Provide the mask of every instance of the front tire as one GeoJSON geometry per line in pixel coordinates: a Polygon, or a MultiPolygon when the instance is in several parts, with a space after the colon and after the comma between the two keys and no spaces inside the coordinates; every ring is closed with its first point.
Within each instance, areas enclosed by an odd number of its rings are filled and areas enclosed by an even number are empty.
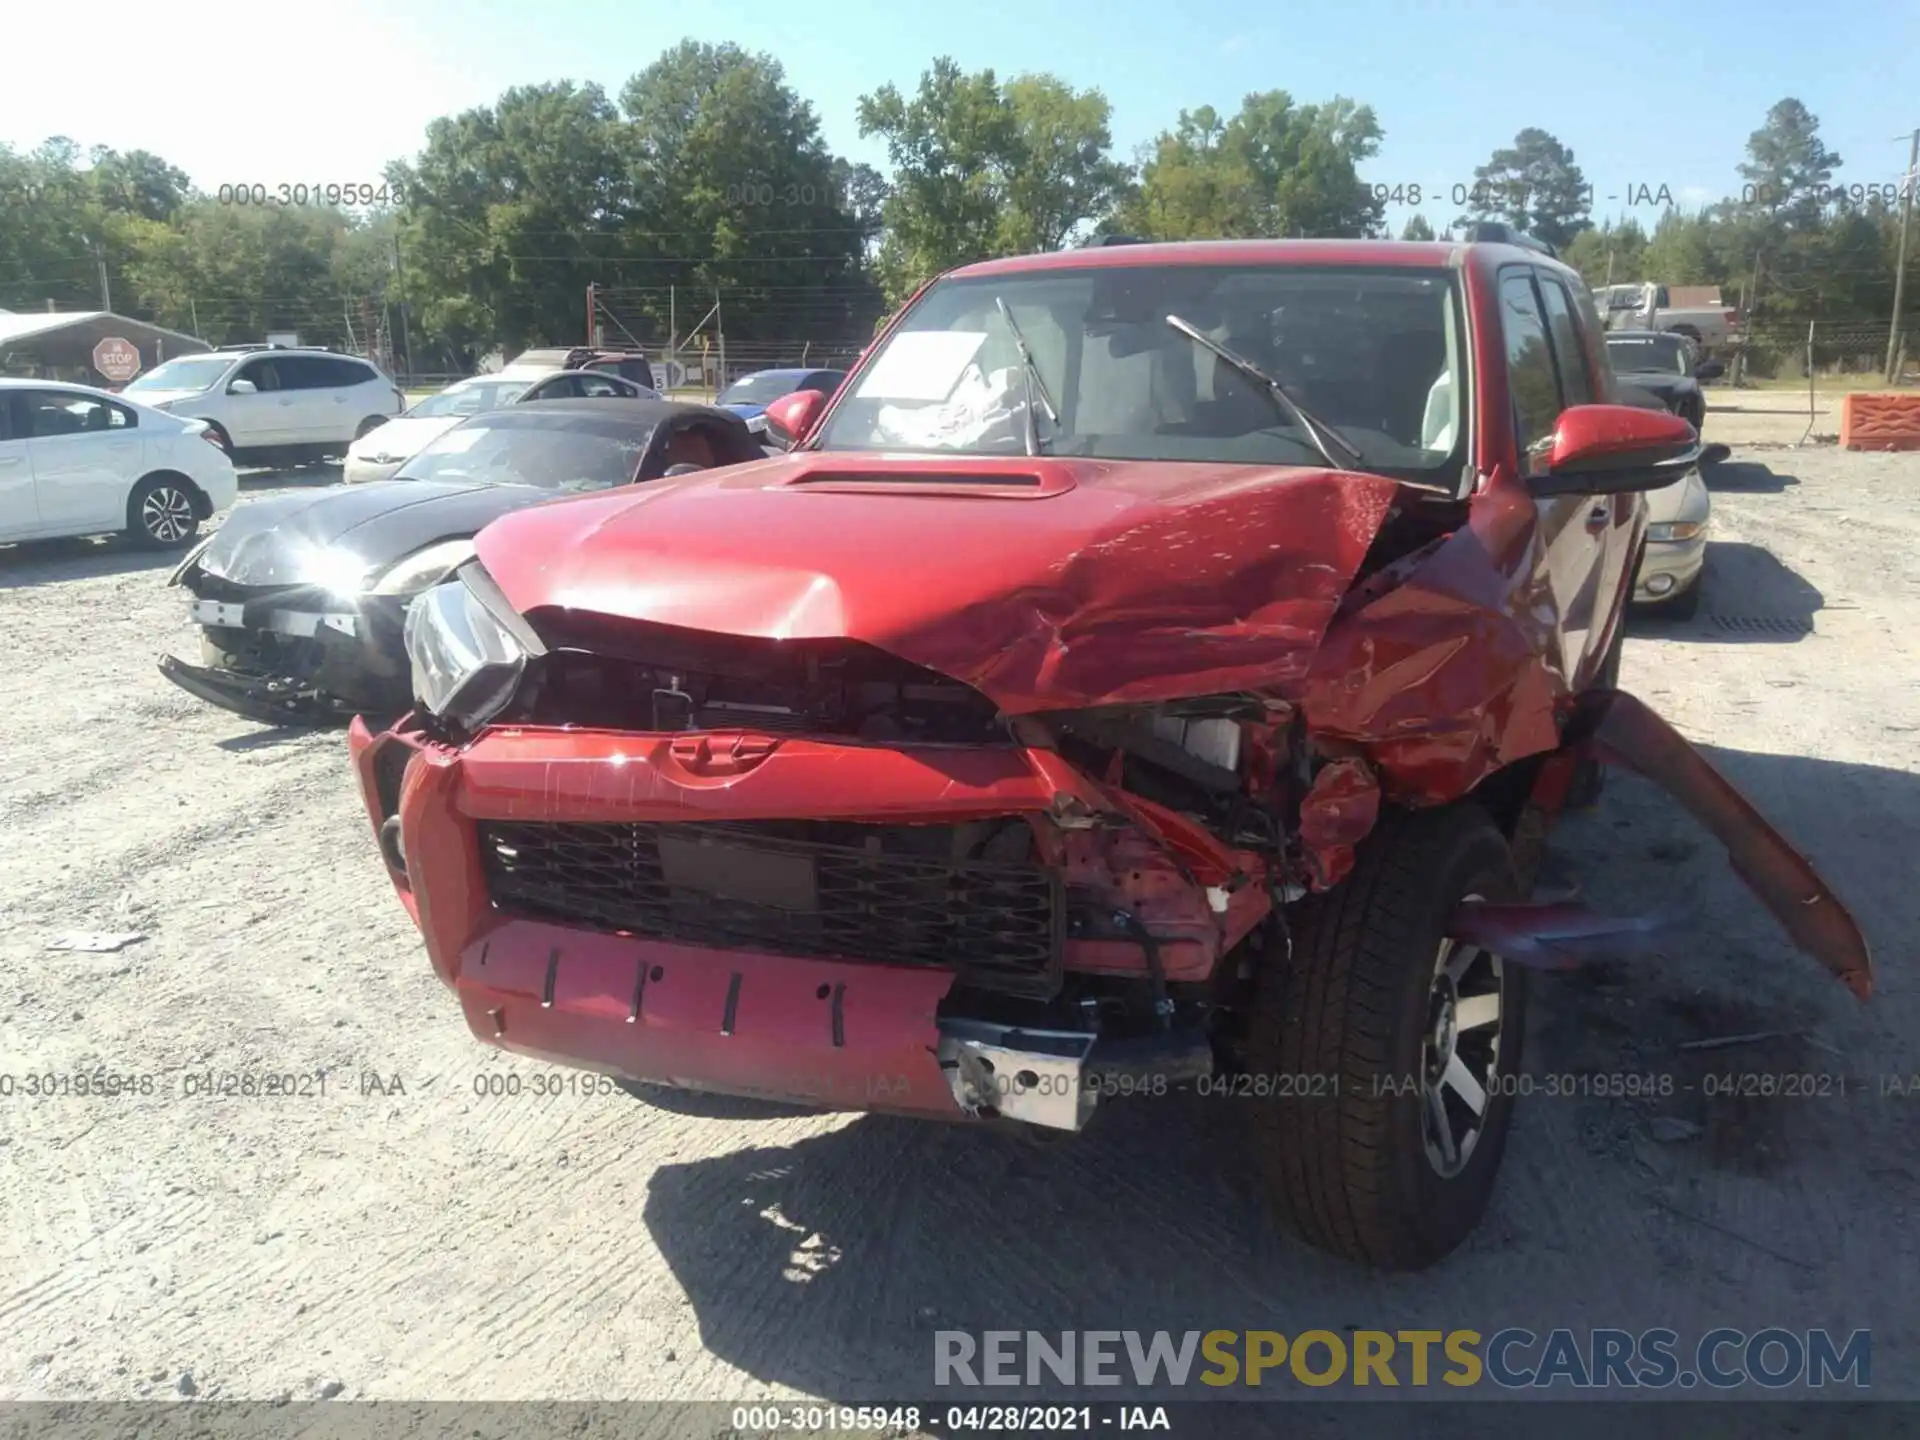
{"type": "Polygon", "coordinates": [[[189,482],[172,476],[155,476],[142,481],[130,495],[127,511],[127,531],[136,544],[152,549],[178,550],[192,543],[199,531],[200,509],[197,495],[189,482]]]}
{"type": "Polygon", "coordinates": [[[1476,1228],[1488,1204],[1510,1127],[1525,1019],[1526,973],[1491,953],[1444,938],[1449,915],[1466,898],[1515,901],[1521,890],[1508,844],[1487,814],[1470,803],[1426,811],[1385,811],[1344,882],[1293,907],[1291,957],[1262,980],[1254,1008],[1249,1069],[1289,1077],[1306,1098],[1259,1102],[1249,1111],[1264,1187],[1281,1221],[1317,1248],[1378,1268],[1416,1271],[1445,1258],[1476,1228]]]}

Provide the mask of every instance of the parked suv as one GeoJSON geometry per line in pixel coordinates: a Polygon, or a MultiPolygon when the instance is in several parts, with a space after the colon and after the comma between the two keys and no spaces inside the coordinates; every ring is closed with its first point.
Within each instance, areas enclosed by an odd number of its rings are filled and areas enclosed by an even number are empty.
{"type": "Polygon", "coordinates": [[[405,409],[405,396],[391,378],[365,359],[318,350],[246,345],[176,358],[140,375],[123,392],[146,406],[206,422],[210,437],[237,462],[286,463],[343,455],[351,443],[405,409]]]}
{"type": "Polygon", "coordinates": [[[1680,480],[1702,455],[1693,427],[1669,413],[1617,404],[1593,307],[1576,273],[1534,247],[1304,240],[1106,246],[981,262],[924,288],[835,393],[795,391],[767,411],[795,448],[763,463],[521,509],[478,532],[475,559],[413,601],[406,633],[417,712],[376,736],[356,720],[350,744],[387,871],[480,1040],[631,1080],[937,1117],[1079,1129],[1117,1099],[1189,1127],[1174,1091],[1226,1097],[1276,1210],[1317,1246],[1388,1268],[1430,1265],[1469,1235],[1488,1203],[1518,1094],[1529,966],[1565,964],[1566,946],[1650,929],[1530,897],[1549,828],[1572,794],[1593,795],[1599,759],[1633,765],[1705,824],[1788,933],[1865,998],[1871,965],[1858,925],[1814,872],[1684,738],[1617,685],[1626,598],[1646,523],[1645,492],[1680,480]]]}

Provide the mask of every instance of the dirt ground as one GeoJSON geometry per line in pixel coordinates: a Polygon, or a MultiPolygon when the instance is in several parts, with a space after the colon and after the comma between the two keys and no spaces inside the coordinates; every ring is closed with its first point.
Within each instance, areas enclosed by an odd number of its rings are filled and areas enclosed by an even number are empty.
{"type": "Polygon", "coordinates": [[[1240,1099],[1111,1105],[1086,1135],[1044,1147],[996,1132],[691,1099],[656,1107],[616,1093],[485,1095],[488,1079],[563,1074],[471,1040],[383,877],[337,734],[275,733],[196,703],[156,673],[155,655],[194,643],[165,561],[97,543],[0,550],[0,624],[10,672],[0,740],[0,1072],[15,1078],[0,1116],[0,1398],[652,1398],[894,1400],[931,1391],[933,1329],[1553,1327],[1872,1327],[1875,1395],[1920,1397],[1920,1005],[1913,936],[1920,931],[1920,654],[1920,456],[1848,455],[1829,449],[1748,451],[1714,475],[1715,537],[1699,620],[1636,626],[1623,681],[1675,721],[1804,846],[1852,904],[1876,947],[1880,994],[1864,1007],[1788,944],[1701,832],[1644,782],[1615,778],[1600,809],[1559,832],[1555,855],[1603,907],[1691,904],[1694,918],[1666,953],[1536,984],[1529,1071],[1675,1075],[1668,1102],[1536,1095],[1522,1104],[1493,1213],[1470,1245],[1433,1273],[1385,1278],[1321,1257],[1272,1229],[1238,1148],[1240,1099]],[[1840,1076],[1847,1093],[1743,1100],[1706,1097],[1706,1076],[1738,1073],[1840,1076]],[[102,1070],[153,1091],[111,1098],[29,1097],[25,1078],[102,1070]],[[188,1095],[189,1076],[315,1076],[293,1096],[188,1095]],[[68,931],[141,932],[116,954],[46,949],[68,931]],[[1759,1033],[1770,1037],[1703,1051],[1683,1044],[1759,1033]],[[1887,1076],[1915,1077],[1912,1095],[1885,1094],[1887,1076]]]}

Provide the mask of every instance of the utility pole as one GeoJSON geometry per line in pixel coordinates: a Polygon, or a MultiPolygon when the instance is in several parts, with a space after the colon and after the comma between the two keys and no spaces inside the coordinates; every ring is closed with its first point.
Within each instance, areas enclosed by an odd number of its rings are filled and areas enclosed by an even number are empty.
{"type": "Polygon", "coordinates": [[[596,284],[589,281],[586,297],[586,335],[584,343],[588,348],[595,344],[595,327],[597,316],[596,284]]]}
{"type": "Polygon", "coordinates": [[[1904,296],[1904,282],[1914,204],[1916,185],[1920,185],[1920,127],[1912,135],[1909,164],[1903,189],[1903,202],[1890,331],[1886,363],[1886,380],[1888,384],[1897,384],[1904,296]]]}
{"type": "Polygon", "coordinates": [[[1613,283],[1614,277],[1615,253],[1610,246],[1607,253],[1607,267],[1605,285],[1610,288],[1613,283]]]}
{"type": "Polygon", "coordinates": [[[719,362],[719,372],[714,381],[716,397],[728,382],[724,332],[724,320],[721,307],[720,289],[716,284],[716,295],[714,311],[719,362]]]}
{"type": "Polygon", "coordinates": [[[98,268],[102,299],[102,310],[107,311],[112,311],[110,285],[107,266],[104,255],[96,249],[96,257],[98,268]]]}
{"type": "Polygon", "coordinates": [[[412,361],[408,307],[405,288],[399,235],[396,228],[393,239],[393,254],[395,285],[400,294],[399,312],[401,327],[401,348],[405,363],[405,377],[410,379],[412,361]]]}

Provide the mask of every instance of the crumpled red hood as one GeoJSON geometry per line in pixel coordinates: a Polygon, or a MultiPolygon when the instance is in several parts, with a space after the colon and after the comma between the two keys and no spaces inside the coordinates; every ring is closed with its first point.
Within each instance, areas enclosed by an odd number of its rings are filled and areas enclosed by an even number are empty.
{"type": "Polygon", "coordinates": [[[1386,515],[1397,486],[1384,478],[1309,468],[1026,457],[952,459],[803,453],[520,511],[488,526],[476,541],[480,559],[517,609],[530,614],[554,607],[737,636],[856,639],[976,687],[1009,713],[1123,702],[1149,702],[1299,680],[1386,515]]]}

